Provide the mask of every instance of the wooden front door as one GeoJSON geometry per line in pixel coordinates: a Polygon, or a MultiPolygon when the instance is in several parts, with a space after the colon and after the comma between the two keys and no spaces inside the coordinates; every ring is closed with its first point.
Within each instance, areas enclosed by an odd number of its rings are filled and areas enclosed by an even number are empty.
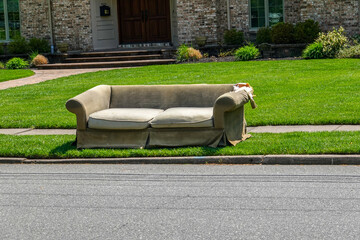
{"type": "Polygon", "coordinates": [[[119,24],[120,43],[160,42],[170,42],[171,38],[170,29],[170,11],[169,0],[118,0],[119,24]]]}

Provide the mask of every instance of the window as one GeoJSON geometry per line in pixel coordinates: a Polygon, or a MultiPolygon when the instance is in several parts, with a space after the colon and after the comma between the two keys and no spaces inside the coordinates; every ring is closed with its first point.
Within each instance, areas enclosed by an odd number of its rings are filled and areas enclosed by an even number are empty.
{"type": "Polygon", "coordinates": [[[272,26],[279,22],[283,22],[283,0],[250,0],[250,20],[251,28],[258,28],[268,26],[272,26]]]}
{"type": "Polygon", "coordinates": [[[19,0],[0,0],[0,41],[8,41],[16,36],[20,35],[20,26],[19,5],[19,0]]]}

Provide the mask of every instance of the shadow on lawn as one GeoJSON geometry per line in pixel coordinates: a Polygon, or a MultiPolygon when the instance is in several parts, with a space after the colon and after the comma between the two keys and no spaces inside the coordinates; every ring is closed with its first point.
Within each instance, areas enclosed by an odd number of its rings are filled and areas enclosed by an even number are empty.
{"type": "Polygon", "coordinates": [[[112,158],[117,157],[123,158],[140,157],[170,157],[193,156],[210,156],[221,155],[220,151],[224,148],[213,148],[204,146],[202,147],[195,147],[161,148],[137,149],[118,149],[114,148],[106,149],[108,148],[85,149],[77,149],[73,142],[74,141],[67,141],[61,145],[57,146],[49,152],[49,157],[58,158],[72,158],[77,157],[84,158],[95,157],[99,158],[104,157],[108,157],[112,158]]]}
{"type": "Polygon", "coordinates": [[[49,156],[52,157],[69,157],[69,151],[75,151],[77,150],[75,145],[73,145],[73,142],[75,141],[68,141],[63,144],[58,146],[50,151],[49,156]]]}

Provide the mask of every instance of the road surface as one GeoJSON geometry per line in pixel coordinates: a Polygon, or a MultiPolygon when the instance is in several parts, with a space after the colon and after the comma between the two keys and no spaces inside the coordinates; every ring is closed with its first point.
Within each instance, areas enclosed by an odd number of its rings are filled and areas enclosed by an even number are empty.
{"type": "Polygon", "coordinates": [[[0,239],[7,239],[202,239],[360,239],[360,166],[315,166],[207,165],[0,165],[0,239]]]}

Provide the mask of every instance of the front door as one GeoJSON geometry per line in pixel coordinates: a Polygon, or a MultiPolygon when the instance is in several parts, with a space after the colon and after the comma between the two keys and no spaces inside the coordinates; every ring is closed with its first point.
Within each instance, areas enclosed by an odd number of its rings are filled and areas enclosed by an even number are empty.
{"type": "Polygon", "coordinates": [[[118,0],[119,24],[119,35],[120,43],[166,42],[170,42],[171,38],[170,29],[170,11],[169,0],[118,0]]]}

